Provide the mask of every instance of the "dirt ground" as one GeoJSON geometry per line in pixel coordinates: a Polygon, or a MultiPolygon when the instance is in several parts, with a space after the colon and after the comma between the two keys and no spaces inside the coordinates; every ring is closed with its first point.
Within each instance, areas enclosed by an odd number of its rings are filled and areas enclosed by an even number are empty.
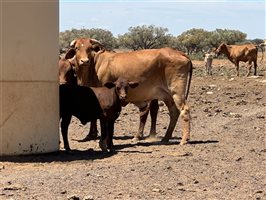
{"type": "MultiPolygon", "coordinates": [[[[195,68],[189,98],[189,103],[191,107],[192,122],[191,143],[184,146],[179,145],[180,139],[180,127],[178,123],[172,140],[167,144],[161,144],[160,140],[165,133],[169,119],[168,112],[165,106],[161,103],[157,125],[158,137],[156,141],[144,140],[134,144],[131,140],[138,127],[138,109],[132,105],[125,107],[115,125],[115,134],[114,143],[116,150],[113,154],[101,152],[98,146],[98,141],[92,141],[81,143],[76,141],[83,138],[87,133],[89,125],[83,126],[74,117],[69,130],[70,146],[74,150],[70,155],[61,150],[53,154],[0,158],[0,200],[12,199],[17,200],[33,199],[44,200],[48,199],[55,200],[77,199],[88,200],[104,199],[143,200],[187,199],[191,200],[198,199],[210,200],[219,199],[233,200],[266,199],[266,141],[265,137],[266,129],[266,62],[259,63],[258,76],[244,77],[246,70],[245,66],[240,68],[240,77],[234,77],[235,71],[233,65],[227,60],[214,60],[214,76],[206,76],[204,70],[202,61],[192,61],[195,68]]],[[[146,123],[145,136],[149,133],[150,121],[146,123]]]]}

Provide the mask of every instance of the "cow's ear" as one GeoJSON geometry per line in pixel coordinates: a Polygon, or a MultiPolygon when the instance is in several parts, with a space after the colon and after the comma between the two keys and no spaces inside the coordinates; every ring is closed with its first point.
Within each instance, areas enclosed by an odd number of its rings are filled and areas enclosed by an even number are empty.
{"type": "Polygon", "coordinates": [[[140,83],[134,82],[129,82],[130,89],[131,88],[136,88],[139,84],[140,83]]]}
{"type": "Polygon", "coordinates": [[[113,82],[108,82],[104,84],[104,86],[110,89],[116,86],[115,85],[113,82]]]}
{"type": "Polygon", "coordinates": [[[92,45],[92,50],[96,52],[97,52],[103,49],[103,47],[102,42],[101,44],[98,40],[92,39],[90,39],[90,41],[92,45]]]}
{"type": "Polygon", "coordinates": [[[71,48],[75,48],[74,47],[76,43],[76,40],[72,40],[74,41],[71,41],[70,46],[71,48]]]}
{"type": "Polygon", "coordinates": [[[72,48],[70,49],[69,49],[65,56],[65,59],[70,59],[74,57],[76,53],[75,51],[76,50],[72,48]]]}

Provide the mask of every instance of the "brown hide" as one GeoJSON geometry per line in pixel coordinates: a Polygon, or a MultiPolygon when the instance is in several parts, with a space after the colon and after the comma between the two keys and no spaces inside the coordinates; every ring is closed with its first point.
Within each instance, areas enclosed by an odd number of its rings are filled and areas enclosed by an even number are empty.
{"type": "Polygon", "coordinates": [[[73,61],[63,58],[62,57],[59,61],[59,84],[76,84],[77,80],[76,81],[75,73],[72,67],[73,63],[70,63],[73,61]]]}
{"type": "Polygon", "coordinates": [[[218,55],[222,54],[226,55],[229,60],[236,65],[237,76],[239,76],[239,63],[240,61],[244,62],[248,62],[248,68],[247,77],[250,73],[252,64],[253,61],[254,67],[254,75],[256,75],[257,63],[257,58],[258,50],[256,46],[252,44],[236,45],[228,45],[224,43],[222,43],[215,51],[216,55],[218,55]]]}
{"type": "MultiPolygon", "coordinates": [[[[74,48],[76,52],[77,63],[82,65],[85,61],[90,68],[90,76],[98,78],[98,83],[103,84],[110,81],[114,81],[121,76],[124,77],[130,81],[138,82],[139,86],[134,89],[129,89],[127,99],[127,101],[138,105],[143,103],[147,104],[151,100],[156,99],[164,101],[168,108],[170,113],[170,122],[164,141],[168,141],[171,136],[182,107],[186,102],[186,98],[188,94],[192,71],[192,61],[182,52],[169,48],[145,50],[130,52],[117,53],[104,51],[101,44],[94,40],[87,38],[79,38],[72,42],[74,48]]],[[[186,138],[183,138],[181,143],[185,143],[186,138]]]]}

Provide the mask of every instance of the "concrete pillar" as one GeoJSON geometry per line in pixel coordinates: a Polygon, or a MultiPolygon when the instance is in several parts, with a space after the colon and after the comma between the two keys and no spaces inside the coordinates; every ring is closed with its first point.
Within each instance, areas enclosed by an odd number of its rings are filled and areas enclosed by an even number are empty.
{"type": "Polygon", "coordinates": [[[58,64],[59,4],[58,0],[48,1],[38,0],[32,1],[22,0],[18,1],[0,0],[0,155],[15,155],[45,153],[59,150],[59,115],[58,80],[58,64]]]}

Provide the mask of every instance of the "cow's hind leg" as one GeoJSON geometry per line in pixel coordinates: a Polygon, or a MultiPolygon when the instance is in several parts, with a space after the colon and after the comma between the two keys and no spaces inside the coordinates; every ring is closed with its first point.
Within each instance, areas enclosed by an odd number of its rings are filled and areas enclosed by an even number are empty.
{"type": "Polygon", "coordinates": [[[147,118],[147,117],[149,113],[149,105],[147,104],[143,105],[145,106],[141,105],[137,105],[135,106],[139,107],[139,111],[140,115],[139,116],[140,119],[139,123],[139,127],[138,131],[134,136],[133,141],[139,141],[142,137],[143,139],[143,133],[147,118]]]}
{"type": "Polygon", "coordinates": [[[92,140],[96,140],[98,135],[97,125],[97,121],[96,120],[92,120],[94,121],[91,121],[90,127],[90,131],[89,132],[85,137],[84,139],[80,140],[80,142],[84,142],[92,140]]]}
{"type": "Polygon", "coordinates": [[[190,139],[191,119],[190,114],[190,110],[189,106],[185,104],[185,105],[182,106],[181,111],[180,117],[182,121],[182,128],[183,130],[182,139],[180,143],[182,145],[187,144],[190,139]]]}
{"type": "Polygon", "coordinates": [[[173,99],[171,95],[166,92],[164,92],[164,98],[162,99],[168,108],[170,117],[170,122],[167,130],[165,135],[162,140],[162,142],[168,142],[171,137],[176,125],[180,112],[177,108],[173,99]]]}
{"type": "Polygon", "coordinates": [[[182,99],[181,95],[173,95],[173,98],[175,102],[176,107],[180,110],[180,115],[182,130],[182,138],[180,144],[182,145],[187,144],[190,139],[190,128],[191,124],[190,110],[189,106],[186,104],[184,99],[182,99]]]}

